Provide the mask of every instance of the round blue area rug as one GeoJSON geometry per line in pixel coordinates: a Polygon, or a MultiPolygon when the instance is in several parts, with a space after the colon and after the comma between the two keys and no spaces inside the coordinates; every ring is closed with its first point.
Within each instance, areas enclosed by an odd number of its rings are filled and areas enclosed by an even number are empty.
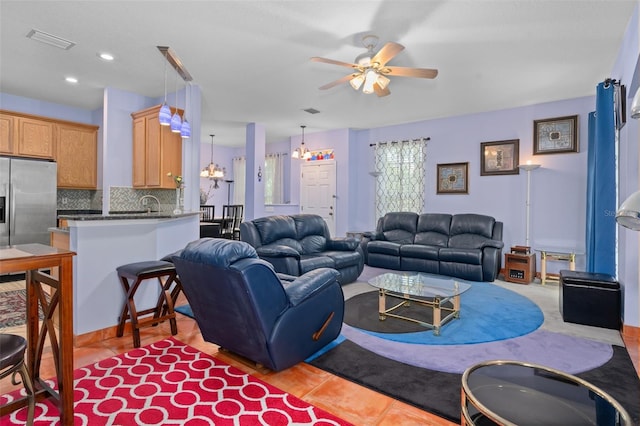
{"type": "MultiPolygon", "coordinates": [[[[378,320],[378,295],[376,291],[360,294],[347,300],[345,308],[345,323],[365,333],[384,339],[398,342],[428,345],[450,345],[473,344],[505,340],[531,333],[542,325],[545,317],[539,307],[528,298],[512,291],[487,282],[469,282],[472,287],[461,295],[461,303],[460,318],[451,320],[442,327],[439,336],[434,335],[433,330],[421,327],[411,322],[389,316],[384,322],[378,320]],[[378,322],[389,329],[384,332],[376,331],[378,322]]],[[[405,314],[410,317],[412,313],[419,315],[426,313],[431,316],[430,308],[413,304],[405,314]]]]}

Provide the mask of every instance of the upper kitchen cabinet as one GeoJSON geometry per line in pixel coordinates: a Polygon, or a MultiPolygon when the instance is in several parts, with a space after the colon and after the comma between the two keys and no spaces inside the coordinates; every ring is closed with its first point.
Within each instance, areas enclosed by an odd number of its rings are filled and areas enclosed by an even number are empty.
{"type": "MultiPolygon", "coordinates": [[[[160,126],[158,116],[161,104],[144,110],[132,113],[133,123],[133,179],[132,186],[139,188],[176,188],[175,182],[169,173],[174,176],[182,175],[182,139],[179,133],[172,133],[169,126],[160,126]]],[[[183,116],[183,111],[178,110],[179,114],[183,116]]]]}
{"type": "Polygon", "coordinates": [[[5,111],[0,111],[0,153],[24,157],[54,159],[54,131],[53,122],[33,116],[5,111]]]}
{"type": "Polygon", "coordinates": [[[55,127],[56,141],[56,154],[55,158],[58,164],[57,185],[60,188],[87,189],[97,189],[97,138],[98,126],[66,123],[57,123],[55,127]]]}
{"type": "Polygon", "coordinates": [[[0,110],[0,154],[9,155],[19,157],[53,159],[58,163],[57,170],[57,186],[63,188],[88,189],[97,189],[97,126],[54,119],[15,112],[0,110]]]}

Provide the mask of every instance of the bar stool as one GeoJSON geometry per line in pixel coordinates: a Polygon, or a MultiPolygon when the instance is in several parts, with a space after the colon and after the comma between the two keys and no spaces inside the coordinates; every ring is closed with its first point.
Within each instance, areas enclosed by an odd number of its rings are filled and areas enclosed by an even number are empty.
{"type": "Polygon", "coordinates": [[[120,317],[116,335],[122,338],[124,331],[124,327],[127,320],[131,320],[134,347],[140,347],[140,338],[139,329],[146,326],[156,325],[160,322],[169,319],[172,335],[177,334],[176,316],[174,310],[174,300],[170,292],[171,287],[176,278],[176,270],[172,263],[164,261],[144,261],[123,265],[117,268],[117,272],[123,287],[126,298],[120,317]],[[141,283],[156,277],[161,289],[156,306],[139,312],[136,308],[134,298],[135,294],[141,283]],[[141,319],[139,317],[152,314],[151,317],[141,319]],[[133,279],[133,284],[128,281],[133,279]]]}
{"type": "Polygon", "coordinates": [[[28,403],[27,425],[33,425],[35,406],[35,394],[32,380],[24,362],[24,356],[27,345],[27,340],[20,336],[11,334],[0,334],[0,379],[12,375],[12,384],[16,385],[20,383],[15,380],[15,374],[20,374],[24,386],[27,393],[28,403]]]}

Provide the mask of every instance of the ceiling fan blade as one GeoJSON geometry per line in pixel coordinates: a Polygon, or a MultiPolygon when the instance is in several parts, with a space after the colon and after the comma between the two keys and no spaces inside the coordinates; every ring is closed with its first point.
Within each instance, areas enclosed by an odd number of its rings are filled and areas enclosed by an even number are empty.
{"type": "Polygon", "coordinates": [[[374,91],[378,97],[383,97],[388,95],[391,93],[388,87],[385,87],[384,89],[379,86],[377,82],[376,82],[373,87],[374,91]]]}
{"type": "Polygon", "coordinates": [[[321,90],[326,90],[349,81],[358,75],[359,74],[350,74],[341,78],[329,83],[318,88],[321,90]]]}
{"type": "Polygon", "coordinates": [[[331,59],[319,57],[313,57],[312,56],[311,61],[315,62],[319,62],[337,65],[352,68],[357,68],[357,65],[350,63],[348,63],[331,59]]]}
{"type": "Polygon", "coordinates": [[[390,76],[414,77],[421,78],[435,78],[438,74],[438,70],[434,69],[414,68],[389,66],[385,68],[383,73],[390,76]]]}
{"type": "Polygon", "coordinates": [[[404,50],[404,46],[400,44],[393,42],[388,42],[377,52],[371,60],[372,64],[376,62],[383,66],[390,60],[403,50],[404,50]]]}

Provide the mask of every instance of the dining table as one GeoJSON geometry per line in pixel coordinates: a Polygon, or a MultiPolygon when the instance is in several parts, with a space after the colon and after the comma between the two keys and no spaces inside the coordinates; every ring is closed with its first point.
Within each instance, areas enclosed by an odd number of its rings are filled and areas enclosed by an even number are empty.
{"type": "MultiPolygon", "coordinates": [[[[77,254],[72,251],[61,249],[38,243],[6,246],[0,247],[0,274],[25,272],[27,298],[26,315],[27,349],[26,362],[29,373],[33,381],[37,400],[49,397],[58,406],[60,413],[60,425],[74,425],[73,348],[73,257],[77,254]],[[40,368],[47,337],[49,341],[56,373],[57,386],[50,386],[46,379],[40,378],[40,368]],[[39,319],[39,308],[43,314],[43,319],[39,319]]],[[[28,401],[24,396],[0,407],[0,417],[27,405],[28,401]]]]}

